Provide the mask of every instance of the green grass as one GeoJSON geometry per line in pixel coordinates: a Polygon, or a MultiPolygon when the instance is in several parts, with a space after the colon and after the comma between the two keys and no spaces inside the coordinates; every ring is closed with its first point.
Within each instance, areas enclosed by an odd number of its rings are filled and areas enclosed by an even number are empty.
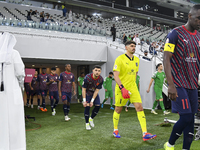
{"type": "MultiPolygon", "coordinates": [[[[110,110],[108,105],[105,105],[103,109],[100,109],[99,114],[94,118],[95,128],[90,131],[86,131],[85,126],[84,113],[83,115],[84,109],[82,104],[71,104],[71,109],[69,115],[71,119],[68,123],[64,121],[64,116],[62,108],[62,105],[58,105],[56,116],[51,116],[50,106],[47,106],[48,112],[42,112],[36,109],[36,105],[34,109],[25,107],[25,113],[32,116],[36,117],[36,121],[33,123],[38,123],[42,125],[40,129],[26,132],[27,150],[93,150],[116,150],[114,149],[123,150],[151,150],[162,149],[163,145],[168,139],[170,135],[173,125],[170,127],[165,127],[155,126],[155,124],[162,123],[164,119],[162,111],[158,110],[159,115],[154,115],[150,113],[150,110],[145,110],[147,120],[147,124],[148,132],[154,134],[158,134],[156,139],[144,142],[142,139],[142,132],[136,114],[135,109],[129,107],[129,112],[122,111],[120,118],[119,125],[119,130],[121,137],[120,139],[117,139],[112,136],[113,129],[112,116],[114,111],[110,110]]],[[[37,128],[39,125],[32,124],[26,120],[26,129],[30,129],[37,128]]],[[[177,147],[174,147],[178,150],[182,149],[182,137],[176,141],[177,147]]],[[[177,120],[178,118],[178,114],[169,114],[167,117],[170,119],[177,120]]],[[[193,150],[196,150],[195,147],[200,147],[199,141],[194,141],[192,147],[193,150]]]]}

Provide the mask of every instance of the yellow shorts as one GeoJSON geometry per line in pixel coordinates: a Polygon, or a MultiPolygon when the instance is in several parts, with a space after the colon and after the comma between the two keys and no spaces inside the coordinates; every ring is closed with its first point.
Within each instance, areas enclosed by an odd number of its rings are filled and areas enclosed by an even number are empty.
{"type": "Polygon", "coordinates": [[[125,106],[128,100],[130,100],[131,103],[142,103],[141,97],[139,92],[136,85],[135,87],[134,87],[129,90],[131,92],[130,97],[130,99],[124,99],[122,96],[121,90],[120,90],[118,86],[116,86],[115,89],[115,106],[125,106]]]}

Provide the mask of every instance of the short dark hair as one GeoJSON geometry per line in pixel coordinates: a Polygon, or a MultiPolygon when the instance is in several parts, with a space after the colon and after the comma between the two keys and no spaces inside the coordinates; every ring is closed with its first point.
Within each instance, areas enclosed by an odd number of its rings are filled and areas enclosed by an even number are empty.
{"type": "Polygon", "coordinates": [[[131,40],[129,42],[128,40],[125,44],[125,46],[127,46],[131,44],[137,45],[135,44],[137,43],[131,40]]]}
{"type": "Polygon", "coordinates": [[[81,75],[85,73],[83,72],[81,72],[81,75]]]}
{"type": "Polygon", "coordinates": [[[102,69],[100,65],[95,65],[93,68],[93,69],[98,68],[98,69],[102,69]]]}
{"type": "Polygon", "coordinates": [[[195,4],[190,10],[190,11],[195,10],[195,11],[200,9],[200,4],[195,4]]]}
{"type": "Polygon", "coordinates": [[[56,70],[56,67],[52,67],[51,70],[56,70]]]}
{"type": "Polygon", "coordinates": [[[161,63],[160,63],[156,65],[156,69],[158,69],[159,66],[163,64],[161,63]]]}
{"type": "Polygon", "coordinates": [[[109,72],[109,75],[113,75],[113,72],[109,72]]]}
{"type": "Polygon", "coordinates": [[[47,68],[43,67],[42,70],[43,70],[47,68]]]}

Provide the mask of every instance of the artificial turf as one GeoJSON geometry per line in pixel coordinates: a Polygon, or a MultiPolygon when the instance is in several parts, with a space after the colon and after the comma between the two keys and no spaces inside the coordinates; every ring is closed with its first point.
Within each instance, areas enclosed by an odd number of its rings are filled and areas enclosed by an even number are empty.
{"type": "MultiPolygon", "coordinates": [[[[26,132],[27,150],[116,150],[114,149],[123,150],[153,150],[162,149],[163,145],[168,139],[170,135],[173,125],[170,127],[165,127],[155,126],[155,124],[162,123],[165,117],[173,120],[177,120],[179,115],[171,113],[166,116],[164,116],[161,110],[157,110],[158,115],[151,114],[149,110],[145,110],[147,125],[148,132],[158,135],[156,139],[155,139],[144,142],[142,139],[142,133],[137,117],[137,115],[134,108],[129,108],[129,112],[122,111],[120,118],[119,125],[119,132],[122,138],[118,139],[114,138],[112,134],[113,130],[113,124],[112,120],[113,110],[110,110],[108,105],[104,105],[104,108],[99,111],[98,115],[94,118],[94,122],[95,126],[90,132],[85,129],[84,110],[82,104],[71,104],[71,109],[69,115],[71,120],[67,122],[64,121],[64,116],[62,106],[63,105],[59,104],[56,109],[56,115],[52,117],[51,113],[50,106],[47,106],[48,111],[44,112],[37,110],[36,106],[32,109],[25,106],[25,114],[35,117],[37,121],[29,120],[42,125],[40,129],[26,132]]],[[[33,124],[26,120],[26,129],[30,129],[37,128],[39,125],[33,124]]],[[[181,150],[182,144],[182,137],[176,141],[177,146],[175,147],[177,150],[181,150]]],[[[193,142],[192,149],[197,150],[196,148],[200,149],[199,141],[195,141],[197,142],[193,142]]]]}

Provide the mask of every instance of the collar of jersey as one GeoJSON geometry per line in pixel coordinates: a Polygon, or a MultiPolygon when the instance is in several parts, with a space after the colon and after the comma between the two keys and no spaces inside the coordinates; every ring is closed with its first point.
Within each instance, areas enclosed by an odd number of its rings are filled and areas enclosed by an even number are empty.
{"type": "Polygon", "coordinates": [[[43,74],[41,75],[46,75],[46,72],[45,74],[41,73],[43,74]]]}
{"type": "Polygon", "coordinates": [[[94,79],[93,76],[93,72],[91,75],[93,80],[95,80],[99,79],[100,76],[99,75],[97,79],[94,79]]]}
{"type": "Polygon", "coordinates": [[[51,74],[50,74],[52,76],[56,76],[51,74]]]}
{"type": "Polygon", "coordinates": [[[183,24],[182,26],[186,32],[187,32],[192,35],[196,35],[197,34],[197,30],[196,29],[194,33],[193,33],[187,30],[183,24]]]}
{"type": "Polygon", "coordinates": [[[133,55],[132,60],[126,53],[125,55],[129,60],[133,61],[134,60],[134,56],[133,55]]]}
{"type": "Polygon", "coordinates": [[[68,73],[65,71],[66,74],[70,74],[71,72],[68,73]]]}

